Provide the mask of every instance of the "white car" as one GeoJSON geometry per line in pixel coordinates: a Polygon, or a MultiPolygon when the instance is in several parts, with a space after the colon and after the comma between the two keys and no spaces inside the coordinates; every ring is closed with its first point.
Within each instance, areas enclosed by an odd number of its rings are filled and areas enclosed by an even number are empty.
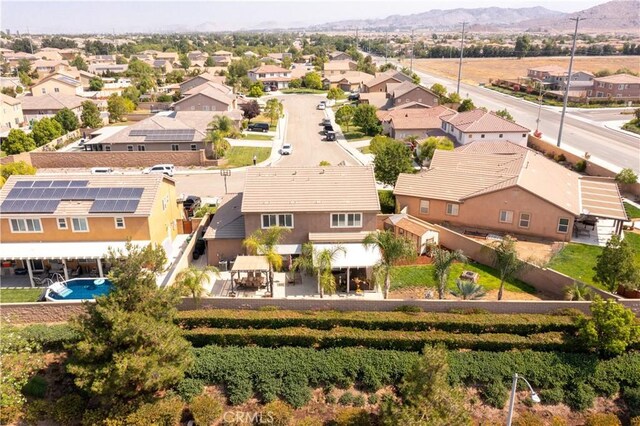
{"type": "Polygon", "coordinates": [[[324,102],[320,102],[322,103],[318,104],[317,109],[320,110],[325,110],[326,108],[326,104],[324,102]]]}
{"type": "Polygon", "coordinates": [[[292,152],[292,146],[289,144],[284,144],[280,150],[280,154],[283,155],[290,155],[292,152]]]}
{"type": "Polygon", "coordinates": [[[160,165],[155,165],[144,170],[143,171],[144,174],[152,174],[161,173],[171,177],[173,176],[175,169],[174,165],[172,164],[158,164],[160,165]]]}

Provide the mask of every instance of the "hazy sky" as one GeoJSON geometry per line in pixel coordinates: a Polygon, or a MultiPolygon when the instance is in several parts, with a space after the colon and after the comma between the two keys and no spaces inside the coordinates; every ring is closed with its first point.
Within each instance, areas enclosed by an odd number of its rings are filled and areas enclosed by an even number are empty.
{"type": "Polygon", "coordinates": [[[514,0],[507,2],[500,0],[450,0],[446,2],[422,0],[353,0],[349,1],[331,0],[266,1],[262,0],[206,1],[81,1],[77,2],[49,0],[45,2],[38,2],[21,0],[11,1],[1,0],[0,5],[0,25],[3,30],[26,32],[28,27],[31,33],[83,33],[167,31],[228,30],[282,27],[296,27],[346,19],[382,18],[389,15],[418,13],[433,9],[473,8],[494,6],[511,8],[541,6],[560,11],[571,12],[588,8],[607,0],[514,0]]]}

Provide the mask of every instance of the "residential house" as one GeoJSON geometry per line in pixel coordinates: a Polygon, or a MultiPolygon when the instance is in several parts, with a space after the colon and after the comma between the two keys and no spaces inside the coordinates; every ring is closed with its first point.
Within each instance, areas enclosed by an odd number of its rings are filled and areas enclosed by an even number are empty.
{"type": "MultiPolygon", "coordinates": [[[[259,55],[251,51],[247,51],[243,53],[243,56],[248,57],[258,57],[259,55]]],[[[227,56],[230,58],[231,56],[232,55],[227,56]]]]}
{"type": "Polygon", "coordinates": [[[383,133],[388,135],[396,139],[403,139],[410,136],[415,136],[421,139],[431,136],[444,136],[445,132],[442,129],[442,117],[451,115],[456,112],[444,106],[429,107],[425,106],[420,107],[415,104],[400,108],[395,108],[391,110],[380,110],[376,112],[383,126],[383,133]]]}
{"type": "Polygon", "coordinates": [[[163,74],[169,73],[173,71],[175,69],[174,68],[171,62],[165,59],[156,59],[151,62],[151,66],[156,70],[158,70],[163,74]]]}
{"type": "Polygon", "coordinates": [[[332,167],[306,167],[248,168],[243,193],[228,196],[219,208],[206,231],[208,264],[217,265],[224,261],[233,259],[244,252],[242,241],[257,230],[278,226],[289,229],[277,247],[279,253],[286,256],[298,256],[301,252],[302,244],[312,241],[317,249],[330,248],[339,244],[346,250],[334,264],[334,268],[342,269],[353,277],[357,275],[370,276],[373,267],[379,258],[379,252],[363,248],[362,241],[367,234],[376,230],[377,215],[380,208],[374,175],[372,167],[355,166],[349,167],[336,166],[332,167]]]}
{"type": "Polygon", "coordinates": [[[507,141],[481,142],[477,141],[452,151],[436,150],[428,170],[417,174],[400,174],[395,186],[394,193],[399,210],[424,221],[452,226],[462,232],[475,232],[521,235],[558,241],[569,241],[581,231],[578,224],[586,217],[612,220],[612,229],[619,233],[626,216],[615,181],[611,179],[584,177],[546,158],[540,153],[507,141]]]}
{"type": "Polygon", "coordinates": [[[0,98],[2,102],[2,120],[0,123],[0,136],[6,136],[5,134],[11,129],[21,128],[25,121],[22,109],[22,105],[20,100],[4,94],[0,93],[0,98]]]}
{"type": "Polygon", "coordinates": [[[329,53],[329,60],[332,61],[345,61],[352,60],[351,56],[344,52],[336,51],[329,53]]]}
{"type": "Polygon", "coordinates": [[[50,74],[66,69],[69,65],[67,61],[61,60],[49,60],[39,59],[34,61],[32,65],[32,69],[38,73],[41,77],[50,74]]]}
{"type": "Polygon", "coordinates": [[[90,140],[86,144],[88,150],[97,151],[196,151],[205,149],[205,140],[209,124],[216,115],[225,115],[231,118],[236,126],[242,121],[242,112],[237,110],[212,112],[200,111],[177,111],[166,114],[158,114],[145,119],[123,129],[95,143],[90,140]]]}
{"type": "Polygon", "coordinates": [[[30,122],[33,120],[39,120],[45,117],[53,117],[59,111],[64,108],[69,108],[79,119],[82,111],[81,104],[88,99],[75,95],[70,95],[62,93],[50,93],[38,96],[25,96],[21,98],[23,111],[25,119],[30,122]]]}
{"type": "MultiPolygon", "coordinates": [[[[585,91],[590,89],[593,85],[593,80],[594,76],[592,73],[584,71],[573,71],[571,77],[570,91],[585,91]]],[[[566,89],[567,82],[568,78],[568,71],[562,76],[562,80],[558,83],[558,90],[563,91],[566,89]]]]}
{"type": "Polygon", "coordinates": [[[323,74],[325,77],[337,74],[344,74],[350,71],[357,71],[357,63],[351,60],[337,60],[335,61],[331,61],[324,63],[323,68],[323,74]]]}
{"type": "Polygon", "coordinates": [[[180,93],[185,93],[194,88],[201,85],[211,82],[220,84],[224,84],[226,78],[223,76],[216,76],[209,73],[202,73],[192,78],[184,81],[180,85],[180,93]]]}
{"type": "Polygon", "coordinates": [[[218,56],[223,56],[232,57],[233,55],[233,53],[228,51],[222,50],[218,50],[213,53],[213,55],[218,56]]]}
{"type": "Polygon", "coordinates": [[[343,74],[335,74],[326,76],[322,79],[324,88],[330,88],[337,87],[346,92],[360,91],[364,84],[375,78],[373,75],[359,71],[348,71],[343,74]]]}
{"type": "Polygon", "coordinates": [[[237,107],[235,96],[230,87],[216,83],[209,82],[195,87],[185,93],[183,93],[187,96],[171,105],[175,111],[231,111],[237,107]]]}
{"type": "Polygon", "coordinates": [[[442,121],[442,130],[452,137],[459,144],[464,145],[475,141],[490,140],[508,140],[523,146],[527,146],[527,140],[530,129],[508,120],[497,115],[496,113],[485,111],[481,109],[477,109],[461,113],[455,112],[448,116],[441,117],[442,121]]]}
{"type": "Polygon", "coordinates": [[[192,51],[187,54],[188,59],[192,61],[206,61],[209,55],[205,52],[204,52],[197,50],[196,51],[192,51]]]}
{"type": "Polygon", "coordinates": [[[35,54],[38,58],[53,61],[60,61],[64,59],[60,53],[60,49],[54,48],[42,48],[35,52],[35,54]]]}
{"type": "Polygon", "coordinates": [[[128,68],[128,64],[115,64],[99,63],[95,63],[88,66],[89,72],[98,75],[103,75],[107,73],[122,73],[126,72],[128,68]]]}
{"type": "Polygon", "coordinates": [[[107,55],[92,55],[87,57],[87,61],[90,65],[93,64],[102,64],[115,65],[116,63],[116,55],[113,55],[109,54],[107,55]]]}
{"type": "Polygon", "coordinates": [[[81,95],[83,91],[82,83],[71,76],[59,72],[46,77],[30,88],[33,96],[40,96],[53,93],[57,94],[59,93],[72,96],[81,95]]]}
{"type": "Polygon", "coordinates": [[[216,67],[228,67],[232,61],[230,56],[212,56],[213,65],[216,67]]]}
{"type": "Polygon", "coordinates": [[[438,95],[424,87],[416,84],[411,81],[405,81],[401,83],[387,83],[388,88],[387,91],[390,95],[391,102],[390,107],[396,107],[405,104],[415,102],[432,107],[438,105],[438,95]]]}
{"type": "Polygon", "coordinates": [[[588,97],[599,98],[621,98],[627,100],[640,100],[640,77],[627,74],[618,74],[605,77],[594,77],[593,82],[593,86],[588,92],[588,97]]]}
{"type": "Polygon", "coordinates": [[[3,278],[20,278],[13,275],[26,273],[32,282],[39,273],[57,272],[66,279],[83,275],[103,277],[108,273],[109,265],[104,261],[110,249],[123,249],[128,241],[141,247],[150,243],[164,247],[170,257],[172,249],[172,243],[176,236],[181,213],[176,198],[175,181],[163,175],[131,175],[124,181],[121,176],[95,175],[69,175],[53,177],[49,175],[19,176],[15,175],[10,177],[0,191],[0,258],[11,265],[6,271],[3,267],[3,278]]]}
{"type": "Polygon", "coordinates": [[[253,82],[260,82],[264,85],[280,89],[287,88],[289,83],[292,79],[290,70],[274,65],[263,65],[248,71],[249,79],[253,82]]]}
{"type": "Polygon", "coordinates": [[[377,73],[374,78],[363,85],[363,92],[368,93],[381,92],[386,93],[387,89],[387,84],[392,83],[401,83],[405,81],[412,81],[411,77],[407,76],[400,72],[394,70],[390,70],[383,73],[377,73]]]}
{"type": "Polygon", "coordinates": [[[179,62],[179,54],[176,52],[158,52],[154,55],[156,60],[166,60],[173,64],[177,62],[179,62]]]}
{"type": "Polygon", "coordinates": [[[527,69],[527,77],[534,81],[539,81],[544,84],[546,88],[551,89],[555,89],[562,79],[562,78],[567,72],[566,68],[554,65],[546,65],[548,66],[543,66],[531,68],[527,69]]]}
{"type": "Polygon", "coordinates": [[[292,54],[288,52],[284,52],[286,53],[268,53],[266,58],[273,60],[279,63],[280,63],[286,58],[292,59],[292,54]]]}
{"type": "Polygon", "coordinates": [[[59,53],[62,57],[62,59],[69,61],[71,61],[77,57],[81,52],[79,49],[75,48],[69,48],[67,49],[61,49],[60,48],[59,53]]]}
{"type": "Polygon", "coordinates": [[[312,65],[302,64],[298,63],[298,64],[293,63],[291,67],[291,78],[294,79],[301,79],[309,73],[315,71],[315,67],[312,65]]]}

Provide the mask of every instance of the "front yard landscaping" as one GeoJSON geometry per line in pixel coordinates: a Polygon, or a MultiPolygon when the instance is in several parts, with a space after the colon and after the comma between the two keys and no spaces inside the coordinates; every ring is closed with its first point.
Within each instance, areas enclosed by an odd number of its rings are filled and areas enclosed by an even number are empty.
{"type": "Polygon", "coordinates": [[[0,303],[15,303],[32,302],[36,302],[38,297],[42,293],[42,289],[34,288],[27,288],[23,289],[0,289],[0,303]]]}
{"type": "Polygon", "coordinates": [[[349,127],[349,131],[346,131],[343,127],[343,134],[346,140],[349,141],[354,141],[365,140],[370,138],[371,137],[367,135],[357,126],[352,125],[349,127]]]}
{"type": "Polygon", "coordinates": [[[259,163],[266,160],[269,156],[271,152],[271,148],[263,147],[232,147],[226,152],[225,157],[228,161],[227,167],[240,167],[253,165],[253,156],[256,155],[258,164],[259,163]]]}
{"type": "Polygon", "coordinates": [[[266,141],[272,141],[274,136],[266,135],[254,132],[249,132],[241,134],[241,139],[247,140],[266,141]]]}
{"type": "Polygon", "coordinates": [[[268,123],[270,131],[275,131],[277,128],[278,121],[275,122],[275,124],[271,124],[271,119],[264,115],[265,114],[261,114],[251,120],[249,124],[256,123],[268,123]]]}

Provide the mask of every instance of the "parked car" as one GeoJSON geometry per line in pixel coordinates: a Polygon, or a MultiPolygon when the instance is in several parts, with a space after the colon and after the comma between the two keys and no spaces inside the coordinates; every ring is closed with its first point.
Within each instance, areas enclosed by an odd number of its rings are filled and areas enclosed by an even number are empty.
{"type": "Polygon", "coordinates": [[[327,132],[333,132],[334,130],[334,129],[331,124],[327,124],[329,125],[325,125],[324,128],[323,132],[326,136],[327,132]]]}
{"type": "Polygon", "coordinates": [[[95,167],[91,169],[91,174],[109,174],[113,173],[113,169],[108,167],[95,167]]]}
{"type": "Polygon", "coordinates": [[[265,133],[269,131],[269,124],[267,123],[257,122],[259,123],[252,123],[248,125],[247,130],[251,131],[260,132],[265,132],[265,133]]]}
{"type": "Polygon", "coordinates": [[[325,140],[328,141],[335,141],[336,139],[336,132],[332,131],[327,131],[326,133],[325,140]]]}
{"type": "Polygon", "coordinates": [[[358,93],[353,93],[349,95],[348,98],[349,101],[358,101],[360,98],[360,94],[358,93]]]}
{"type": "Polygon", "coordinates": [[[193,195],[189,195],[184,199],[183,203],[183,207],[191,216],[201,205],[201,198],[197,196],[193,195]]]}
{"type": "Polygon", "coordinates": [[[263,86],[263,92],[271,92],[271,87],[267,85],[263,86]]]}
{"type": "Polygon", "coordinates": [[[326,104],[323,102],[322,102],[318,104],[317,107],[318,110],[325,110],[326,108],[326,104]]]}
{"type": "Polygon", "coordinates": [[[327,118],[326,118],[322,120],[321,124],[323,127],[329,125],[331,125],[331,120],[327,118]]]}
{"type": "Polygon", "coordinates": [[[155,165],[144,170],[143,173],[146,174],[150,174],[161,173],[170,176],[170,177],[174,175],[175,168],[173,164],[158,164],[160,165],[155,165]]]}
{"type": "Polygon", "coordinates": [[[283,155],[290,155],[292,152],[292,146],[289,144],[284,144],[280,150],[280,154],[283,155]]]}

